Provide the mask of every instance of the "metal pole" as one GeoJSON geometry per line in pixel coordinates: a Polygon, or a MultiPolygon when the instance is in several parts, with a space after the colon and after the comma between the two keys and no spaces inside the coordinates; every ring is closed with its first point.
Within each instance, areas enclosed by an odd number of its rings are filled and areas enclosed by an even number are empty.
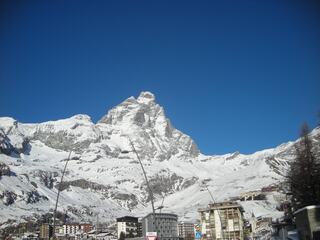
{"type": "Polygon", "coordinates": [[[157,223],[155,211],[154,204],[154,199],[152,191],[150,187],[146,173],[141,160],[131,140],[129,136],[128,137],[129,141],[132,148],[136,155],[142,169],[146,182],[148,190],[151,200],[152,209],[153,213],[154,224],[156,232],[157,232],[158,228],[157,227],[157,223]]]}
{"type": "Polygon", "coordinates": [[[97,239],[97,233],[98,235],[97,231],[98,233],[99,218],[99,213],[97,213],[97,217],[96,226],[95,235],[95,239],[97,239]]]}
{"type": "Polygon", "coordinates": [[[163,205],[164,201],[165,195],[163,195],[163,199],[162,200],[160,208],[161,206],[160,210],[160,214],[161,212],[164,207],[163,205]]]}
{"type": "MultiPolygon", "coordinates": [[[[224,233],[221,218],[220,212],[218,208],[216,208],[216,209],[218,213],[220,223],[221,227],[222,239],[224,240],[224,233]]],[[[208,187],[205,183],[205,187],[209,193],[211,198],[213,202],[213,205],[216,201],[214,199],[212,194],[208,188],[208,187]]],[[[210,220],[210,213],[209,215],[209,222],[210,220]]]]}
{"type": "Polygon", "coordinates": [[[55,232],[56,218],[56,214],[59,198],[61,190],[61,184],[63,181],[63,180],[66,170],[68,162],[69,162],[72,151],[70,151],[65,165],[63,170],[60,182],[58,186],[58,191],[56,200],[55,207],[53,215],[54,215],[53,224],[53,239],[55,239],[55,232]]]}

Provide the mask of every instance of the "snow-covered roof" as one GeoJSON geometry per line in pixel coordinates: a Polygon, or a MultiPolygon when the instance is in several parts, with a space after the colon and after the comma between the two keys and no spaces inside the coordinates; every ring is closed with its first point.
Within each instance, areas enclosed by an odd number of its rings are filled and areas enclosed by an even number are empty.
{"type": "Polygon", "coordinates": [[[320,208],[320,205],[309,205],[311,206],[307,206],[303,208],[299,209],[298,210],[294,212],[294,216],[295,215],[305,210],[316,209],[316,208],[320,208]]]}

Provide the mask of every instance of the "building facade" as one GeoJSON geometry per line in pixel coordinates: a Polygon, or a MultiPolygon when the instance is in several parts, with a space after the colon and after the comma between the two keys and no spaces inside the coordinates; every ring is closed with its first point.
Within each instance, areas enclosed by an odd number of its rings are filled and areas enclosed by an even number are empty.
{"type": "Polygon", "coordinates": [[[117,236],[119,240],[121,232],[123,232],[124,233],[126,237],[137,237],[138,235],[138,218],[130,216],[123,216],[125,217],[117,218],[117,236]]]}
{"type": "Polygon", "coordinates": [[[166,213],[155,213],[155,221],[152,213],[150,213],[142,219],[142,232],[144,237],[146,236],[147,232],[157,232],[157,236],[162,240],[177,240],[179,239],[178,232],[178,217],[176,214],[166,213]]]}
{"type": "Polygon", "coordinates": [[[39,236],[41,240],[45,240],[50,239],[51,236],[52,238],[53,229],[54,228],[50,225],[46,223],[44,225],[43,223],[40,227],[40,232],[39,236]]]}
{"type": "Polygon", "coordinates": [[[142,227],[142,223],[140,220],[137,225],[137,235],[138,237],[142,237],[143,235],[142,227]]]}
{"type": "Polygon", "coordinates": [[[320,205],[315,205],[317,206],[308,206],[298,210],[294,213],[295,221],[298,231],[300,239],[304,240],[315,239],[320,239],[320,205]]]}
{"type": "Polygon", "coordinates": [[[56,225],[55,228],[55,236],[57,239],[61,238],[65,236],[64,232],[64,228],[63,225],[56,225]]]}
{"type": "Polygon", "coordinates": [[[220,202],[222,203],[209,204],[207,208],[199,209],[201,225],[202,227],[202,235],[203,239],[218,240],[226,240],[237,239],[242,240],[244,239],[243,228],[243,210],[241,206],[236,202],[220,202]]]}
{"type": "Polygon", "coordinates": [[[78,224],[64,224],[63,227],[63,233],[64,235],[75,236],[78,232],[80,229],[80,225],[78,224]]]}
{"type": "Polygon", "coordinates": [[[25,233],[24,233],[21,239],[22,240],[39,240],[38,234],[34,233],[27,232],[25,233]]]}
{"type": "Polygon", "coordinates": [[[92,224],[86,223],[81,223],[79,226],[81,234],[82,233],[86,233],[90,232],[93,228],[92,224]]]}
{"type": "Polygon", "coordinates": [[[194,234],[195,230],[194,227],[194,223],[185,222],[181,222],[179,223],[178,224],[178,232],[179,238],[181,238],[185,240],[193,240],[195,236],[194,234]]]}

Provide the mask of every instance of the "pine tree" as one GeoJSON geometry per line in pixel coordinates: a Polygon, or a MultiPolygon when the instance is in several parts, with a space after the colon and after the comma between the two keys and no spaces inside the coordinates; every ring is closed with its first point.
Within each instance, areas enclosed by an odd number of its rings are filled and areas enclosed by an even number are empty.
{"type": "Polygon", "coordinates": [[[294,208],[297,209],[310,205],[316,205],[320,204],[320,167],[319,154],[314,151],[316,151],[310,138],[308,124],[303,124],[301,132],[301,137],[300,141],[296,145],[296,156],[290,165],[290,168],[287,175],[287,179],[291,188],[292,194],[292,203],[294,208]]]}

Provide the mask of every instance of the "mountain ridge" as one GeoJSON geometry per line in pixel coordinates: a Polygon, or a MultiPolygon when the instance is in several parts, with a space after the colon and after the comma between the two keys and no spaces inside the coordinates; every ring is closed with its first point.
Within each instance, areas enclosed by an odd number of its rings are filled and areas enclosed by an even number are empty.
{"type": "MultiPolygon", "coordinates": [[[[197,207],[207,205],[211,200],[209,194],[203,190],[202,182],[206,182],[208,189],[214,193],[218,201],[237,196],[244,192],[260,189],[266,186],[281,183],[289,161],[294,157],[294,142],[282,144],[272,149],[262,150],[248,155],[237,152],[221,155],[209,156],[202,154],[191,137],[174,128],[161,106],[156,103],[154,94],[142,91],[138,98],[130,97],[110,110],[95,124],[88,115],[78,114],[69,118],[35,124],[29,123],[25,124],[8,117],[0,117],[0,163],[9,168],[0,175],[0,209],[2,226],[7,225],[9,220],[24,219],[36,219],[45,213],[52,212],[63,166],[70,150],[72,155],[62,188],[59,211],[67,211],[72,219],[85,221],[93,220],[98,213],[107,221],[123,214],[143,215],[151,210],[145,182],[138,161],[128,140],[131,139],[144,165],[158,206],[165,196],[165,210],[177,213],[185,220],[193,220],[197,218],[197,207]]],[[[247,209],[254,209],[256,215],[263,215],[278,217],[284,214],[276,209],[279,202],[273,197],[280,198],[280,193],[274,193],[266,201],[247,206],[247,209]]],[[[319,145],[320,131],[317,127],[311,134],[313,140],[319,145]]]]}

